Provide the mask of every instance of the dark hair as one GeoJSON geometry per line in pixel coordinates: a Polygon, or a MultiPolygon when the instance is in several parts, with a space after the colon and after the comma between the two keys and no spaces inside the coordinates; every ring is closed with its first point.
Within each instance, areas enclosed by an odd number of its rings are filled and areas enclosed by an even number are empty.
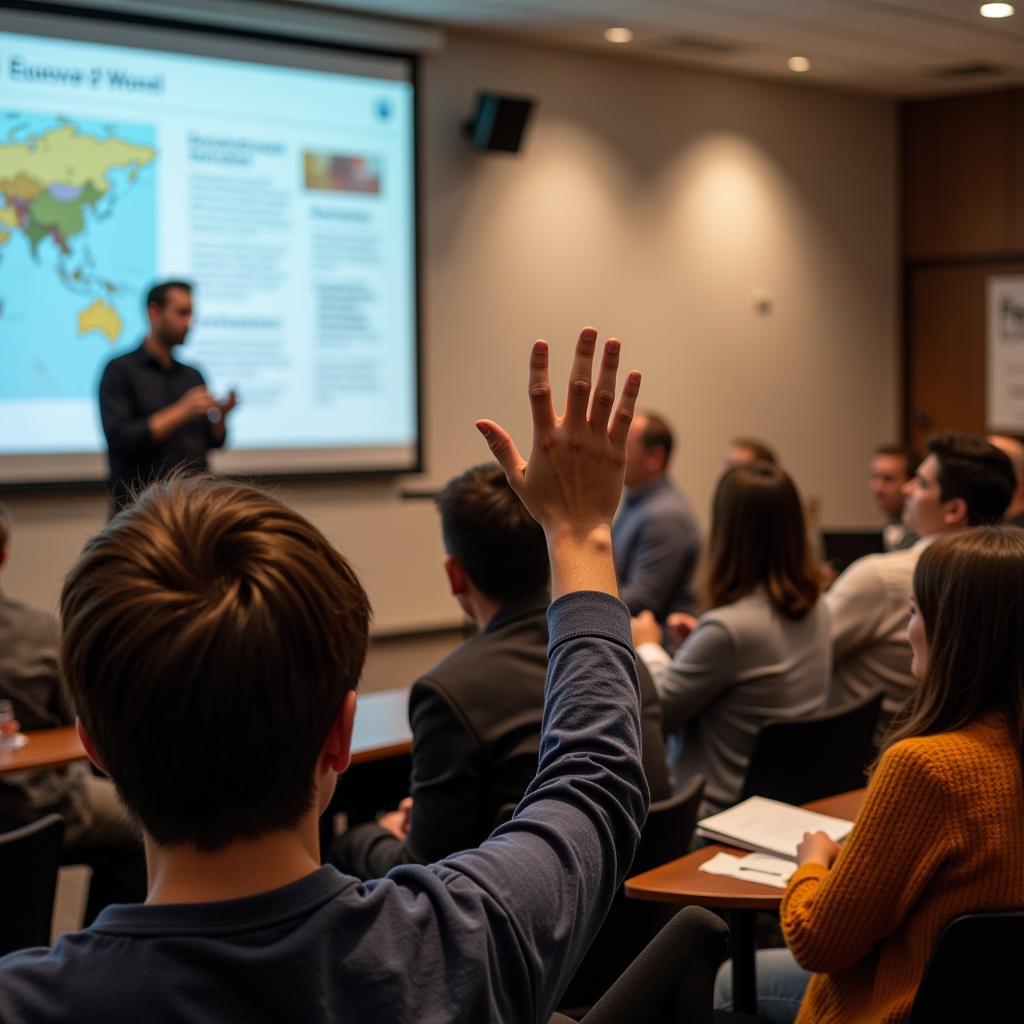
{"type": "Polygon", "coordinates": [[[937,476],[942,502],[962,497],[967,506],[967,522],[969,526],[989,525],[999,521],[1009,505],[1016,487],[1016,477],[1011,461],[1003,452],[978,435],[951,432],[934,435],[927,441],[928,452],[934,455],[940,464],[937,476]]]}
{"type": "Polygon", "coordinates": [[[451,480],[436,497],[446,551],[461,563],[475,586],[486,595],[499,601],[509,601],[544,592],[549,585],[549,563],[544,533],[508,484],[504,472],[493,463],[472,468],[451,480]]]}
{"type": "Polygon", "coordinates": [[[9,543],[10,539],[12,524],[12,518],[9,510],[6,505],[0,503],[0,553],[1,555],[9,543]]]}
{"type": "Polygon", "coordinates": [[[913,591],[918,611],[922,618],[929,649],[925,679],[914,688],[895,718],[883,745],[883,750],[902,739],[962,729],[989,709],[1006,708],[1019,752],[1024,752],[1024,530],[1010,526],[992,526],[956,532],[935,540],[920,556],[913,578],[913,591]]]}
{"type": "Polygon", "coordinates": [[[146,299],[146,309],[151,305],[156,305],[162,308],[166,306],[169,300],[171,291],[175,289],[184,290],[191,295],[192,289],[192,283],[181,280],[170,280],[156,283],[149,289],[146,299]]]}
{"type": "Polygon", "coordinates": [[[203,477],[174,476],[151,486],[89,542],[65,582],[61,599],[63,675],[76,709],[127,806],[157,843],[167,846],[188,843],[206,851],[294,826],[312,806],[314,773],[323,742],[346,692],[356,686],[366,654],[370,609],[368,600],[352,569],[313,525],[271,496],[249,486],[203,477]]]}
{"type": "Polygon", "coordinates": [[[757,439],[749,437],[737,437],[731,443],[732,448],[742,448],[750,451],[754,457],[754,461],[759,461],[777,465],[779,461],[775,451],[765,443],[757,439]]]}
{"type": "Polygon", "coordinates": [[[905,466],[905,476],[908,480],[913,476],[920,462],[920,456],[911,444],[900,442],[879,444],[873,451],[874,456],[890,456],[903,458],[905,466]]]}
{"type": "Polygon", "coordinates": [[[646,421],[640,436],[640,440],[644,449],[663,448],[665,455],[665,466],[667,466],[672,452],[674,440],[672,432],[666,420],[658,414],[644,411],[642,415],[646,421]]]}
{"type": "Polygon", "coordinates": [[[800,496],[790,477],[779,467],[763,462],[732,466],[719,480],[713,500],[711,533],[709,593],[713,607],[731,604],[763,585],[771,602],[782,615],[793,620],[803,619],[818,601],[819,585],[808,541],[800,496]]]}

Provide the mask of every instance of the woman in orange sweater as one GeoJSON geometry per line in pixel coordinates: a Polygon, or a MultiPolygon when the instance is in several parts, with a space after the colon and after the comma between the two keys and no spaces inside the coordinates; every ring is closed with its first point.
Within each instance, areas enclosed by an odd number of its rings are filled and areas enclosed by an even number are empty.
{"type": "MultiPolygon", "coordinates": [[[[908,635],[913,651],[912,671],[920,683],[893,723],[853,830],[841,849],[822,832],[806,835],[798,850],[798,869],[791,878],[781,908],[782,929],[795,963],[812,973],[796,1018],[798,1024],[898,1022],[906,1020],[927,960],[943,927],[954,917],[970,911],[1024,907],[1024,787],[1021,780],[1024,743],[1024,530],[1012,526],[971,529],[936,541],[922,554],[914,576],[914,597],[908,635]]],[[[759,996],[787,981],[801,985],[799,973],[778,964],[778,951],[769,951],[762,972],[759,954],[759,996]]],[[[984,984],[983,979],[964,977],[964,985],[984,984]]]]}

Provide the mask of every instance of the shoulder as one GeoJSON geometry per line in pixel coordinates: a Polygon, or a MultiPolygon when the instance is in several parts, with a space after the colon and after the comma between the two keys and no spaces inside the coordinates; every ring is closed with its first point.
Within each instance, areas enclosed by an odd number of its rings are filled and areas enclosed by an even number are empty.
{"type": "Polygon", "coordinates": [[[138,363],[138,350],[133,350],[118,356],[114,357],[107,362],[104,368],[101,380],[123,376],[131,372],[132,368],[138,363]]]}

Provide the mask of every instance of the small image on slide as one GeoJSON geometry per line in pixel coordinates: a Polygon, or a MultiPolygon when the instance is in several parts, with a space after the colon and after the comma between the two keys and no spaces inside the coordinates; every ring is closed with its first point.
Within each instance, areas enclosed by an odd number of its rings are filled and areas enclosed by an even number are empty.
{"type": "Polygon", "coordinates": [[[362,155],[342,155],[305,150],[304,154],[305,186],[306,190],[369,194],[378,195],[381,190],[381,160],[377,157],[362,155]]]}

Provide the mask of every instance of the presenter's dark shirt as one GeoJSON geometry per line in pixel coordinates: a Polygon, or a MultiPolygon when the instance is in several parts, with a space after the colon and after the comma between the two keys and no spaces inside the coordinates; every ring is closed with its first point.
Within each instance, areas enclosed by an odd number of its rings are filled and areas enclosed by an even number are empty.
{"type": "Polygon", "coordinates": [[[147,419],[175,402],[191,389],[205,383],[199,370],[173,360],[168,368],[163,366],[142,346],[135,350],[110,361],[103,372],[99,394],[101,419],[109,454],[109,472],[108,487],[114,511],[126,505],[131,487],[149,483],[179,466],[197,472],[207,469],[207,451],[224,443],[213,439],[211,423],[205,418],[193,420],[161,443],[153,442],[147,419]]]}

